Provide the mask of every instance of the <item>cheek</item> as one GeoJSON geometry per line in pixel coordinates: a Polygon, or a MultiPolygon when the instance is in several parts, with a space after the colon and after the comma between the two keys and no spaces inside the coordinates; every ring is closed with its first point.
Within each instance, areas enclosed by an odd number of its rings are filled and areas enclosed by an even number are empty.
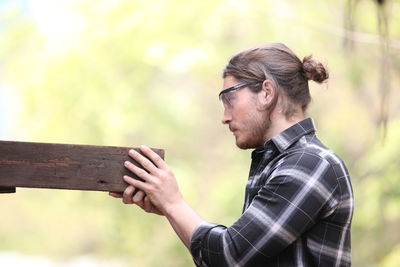
{"type": "Polygon", "coordinates": [[[250,99],[238,99],[234,106],[232,110],[232,117],[240,119],[247,119],[253,115],[251,114],[254,114],[256,106],[256,103],[250,99]]]}
{"type": "Polygon", "coordinates": [[[250,123],[256,119],[258,118],[260,111],[258,110],[258,106],[256,102],[257,101],[252,101],[252,99],[248,99],[250,100],[244,105],[239,107],[236,113],[236,115],[241,117],[244,122],[248,122],[250,123]]]}
{"type": "Polygon", "coordinates": [[[255,94],[249,92],[247,93],[243,92],[240,96],[236,97],[235,104],[232,109],[231,112],[232,121],[240,124],[246,128],[250,127],[253,123],[259,116],[261,111],[259,110],[260,104],[255,94]]]}

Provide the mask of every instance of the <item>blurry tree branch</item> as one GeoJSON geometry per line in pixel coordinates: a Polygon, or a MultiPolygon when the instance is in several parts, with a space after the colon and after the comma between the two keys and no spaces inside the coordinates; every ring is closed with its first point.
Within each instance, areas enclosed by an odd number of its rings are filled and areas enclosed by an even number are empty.
{"type": "Polygon", "coordinates": [[[341,27],[335,27],[327,25],[318,25],[316,24],[311,26],[321,31],[343,38],[349,41],[368,44],[381,45],[387,45],[388,48],[400,49],[400,40],[383,40],[381,35],[362,32],[351,30],[341,27]]]}

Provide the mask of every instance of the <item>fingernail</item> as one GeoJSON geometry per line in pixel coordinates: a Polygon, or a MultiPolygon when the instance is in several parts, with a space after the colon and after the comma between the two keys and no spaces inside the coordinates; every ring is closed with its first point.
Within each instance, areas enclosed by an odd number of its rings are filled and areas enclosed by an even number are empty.
{"type": "Polygon", "coordinates": [[[130,149],[129,152],[129,153],[133,154],[137,153],[134,149],[130,149]]]}
{"type": "Polygon", "coordinates": [[[124,164],[125,166],[129,166],[130,161],[129,163],[129,161],[125,161],[124,164]]]}

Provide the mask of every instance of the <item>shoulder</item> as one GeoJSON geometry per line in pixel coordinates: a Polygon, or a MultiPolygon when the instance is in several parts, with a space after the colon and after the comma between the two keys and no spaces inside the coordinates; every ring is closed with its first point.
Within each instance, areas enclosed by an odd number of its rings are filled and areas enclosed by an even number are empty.
{"type": "Polygon", "coordinates": [[[319,140],[315,134],[313,134],[304,136],[298,140],[298,142],[284,152],[281,158],[281,160],[288,162],[298,161],[300,163],[316,163],[324,162],[330,166],[339,165],[344,165],[344,163],[338,155],[334,151],[327,147],[319,140]]]}
{"type": "Polygon", "coordinates": [[[344,177],[348,177],[348,172],[343,162],[336,153],[322,144],[315,135],[307,135],[309,136],[304,136],[293,146],[289,148],[281,154],[275,164],[271,179],[272,178],[279,175],[292,176],[296,178],[302,177],[307,180],[311,179],[321,180],[333,186],[337,183],[337,180],[344,177]]]}

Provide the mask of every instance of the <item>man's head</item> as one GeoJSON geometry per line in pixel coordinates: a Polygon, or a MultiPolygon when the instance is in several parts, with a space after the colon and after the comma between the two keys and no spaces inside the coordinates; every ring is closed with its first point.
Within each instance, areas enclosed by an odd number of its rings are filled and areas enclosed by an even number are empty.
{"type": "Polygon", "coordinates": [[[297,122],[300,118],[304,118],[307,108],[311,100],[308,84],[310,79],[320,83],[328,79],[328,74],[323,65],[314,61],[311,56],[305,57],[302,62],[285,44],[273,43],[246,50],[232,57],[223,72],[224,84],[220,96],[225,108],[224,115],[222,122],[229,125],[230,130],[235,134],[237,146],[243,149],[262,146],[276,131],[282,125],[276,125],[283,121],[290,122],[297,122]]]}

